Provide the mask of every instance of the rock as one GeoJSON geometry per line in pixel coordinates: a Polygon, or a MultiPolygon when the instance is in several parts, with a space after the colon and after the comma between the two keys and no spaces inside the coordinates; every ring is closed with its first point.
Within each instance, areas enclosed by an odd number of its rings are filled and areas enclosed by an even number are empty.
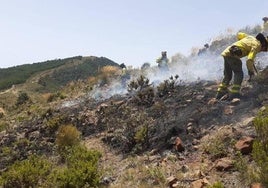
{"type": "Polygon", "coordinates": [[[181,152],[185,150],[185,149],[181,140],[178,136],[175,141],[175,147],[176,151],[181,152]]]}
{"type": "Polygon", "coordinates": [[[225,106],[224,110],[224,114],[227,115],[232,115],[233,113],[233,106],[225,106]]]}
{"type": "Polygon", "coordinates": [[[239,98],[236,98],[232,99],[232,100],[230,104],[235,105],[239,104],[241,100],[239,98]]]}
{"type": "Polygon", "coordinates": [[[250,188],[264,188],[264,186],[260,183],[255,183],[251,184],[250,188]]]}
{"type": "Polygon", "coordinates": [[[208,105],[214,105],[219,101],[215,98],[213,98],[209,100],[208,105]]]}
{"type": "Polygon", "coordinates": [[[159,152],[158,149],[152,149],[149,153],[149,155],[155,155],[159,152]]]}
{"type": "Polygon", "coordinates": [[[4,117],[5,116],[5,112],[1,107],[0,109],[0,119],[4,117]]]}
{"type": "Polygon", "coordinates": [[[172,176],[171,176],[167,178],[167,185],[171,188],[175,187],[175,184],[177,184],[178,180],[176,177],[172,176]]]}
{"type": "Polygon", "coordinates": [[[216,163],[216,164],[215,168],[219,171],[227,171],[233,167],[233,161],[228,158],[221,158],[223,159],[219,159],[216,163]]]}
{"type": "Polygon", "coordinates": [[[266,110],[266,106],[262,106],[260,109],[261,113],[262,112],[266,110]]]}
{"type": "Polygon", "coordinates": [[[111,177],[103,177],[103,179],[99,182],[104,185],[108,185],[112,183],[114,180],[115,182],[115,178],[111,177]]]}
{"type": "Polygon", "coordinates": [[[251,137],[245,137],[241,138],[235,145],[235,148],[243,154],[245,155],[251,153],[254,139],[251,137]]]}
{"type": "Polygon", "coordinates": [[[206,186],[210,184],[206,178],[204,178],[199,180],[198,180],[191,183],[190,188],[203,188],[208,187],[206,186]]]}

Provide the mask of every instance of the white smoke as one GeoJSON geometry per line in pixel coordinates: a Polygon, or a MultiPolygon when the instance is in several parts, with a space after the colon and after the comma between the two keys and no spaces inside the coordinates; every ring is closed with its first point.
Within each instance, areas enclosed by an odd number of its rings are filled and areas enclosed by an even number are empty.
{"type": "Polygon", "coordinates": [[[146,77],[153,83],[160,83],[172,76],[178,75],[179,76],[179,80],[186,84],[200,80],[205,80],[214,81],[218,80],[222,77],[223,71],[223,59],[222,57],[218,55],[214,55],[208,52],[201,55],[200,56],[194,55],[187,58],[183,58],[179,60],[176,62],[172,62],[169,67],[169,71],[161,71],[160,69],[151,71],[148,71],[146,77]]]}
{"type": "Polygon", "coordinates": [[[94,86],[94,87],[90,93],[89,92],[88,96],[97,100],[102,100],[107,99],[115,95],[123,95],[127,93],[127,86],[124,84],[123,84],[121,80],[113,80],[109,85],[107,84],[103,85],[105,86],[100,86],[99,84],[94,86]]]}
{"type": "Polygon", "coordinates": [[[130,77],[125,84],[121,79],[117,79],[112,81],[108,84],[102,86],[99,84],[95,85],[93,89],[89,92],[88,96],[97,100],[104,100],[109,98],[115,95],[124,95],[128,93],[128,83],[133,80],[136,80],[142,75],[149,79],[150,83],[151,83],[156,87],[165,80],[167,80],[172,76],[178,75],[181,82],[186,84],[200,80],[211,80],[215,81],[221,79],[223,72],[223,58],[220,56],[213,55],[209,53],[205,53],[200,56],[193,56],[179,60],[176,62],[172,62],[169,66],[169,70],[161,70],[156,66],[150,68],[146,70],[133,71],[129,70],[130,74],[130,77]],[[131,73],[135,71],[135,74],[131,73]]]}
{"type": "MultiPolygon", "coordinates": [[[[125,82],[121,79],[109,80],[109,84],[102,85],[100,84],[95,85],[93,89],[88,93],[87,97],[92,98],[96,100],[104,100],[116,95],[124,95],[128,93],[128,83],[133,80],[136,80],[142,75],[149,79],[150,83],[151,83],[156,87],[165,80],[167,80],[172,76],[178,75],[180,83],[186,84],[202,80],[207,81],[215,81],[219,82],[223,77],[224,61],[221,53],[226,47],[230,45],[236,40],[236,36],[232,34],[228,33],[228,34],[221,35],[211,41],[212,46],[201,54],[200,55],[192,54],[188,57],[184,57],[183,55],[177,54],[177,56],[172,57],[171,63],[169,63],[169,70],[162,70],[155,66],[147,68],[144,70],[135,70],[131,69],[127,71],[130,73],[130,78],[125,82]]],[[[261,70],[268,66],[268,53],[262,53],[258,54],[255,62],[257,69],[261,70]]],[[[246,57],[241,59],[243,63],[243,67],[244,75],[247,76],[246,62],[246,57]]],[[[68,103],[68,105],[73,105],[77,103],[77,102],[68,103]]],[[[156,61],[152,63],[156,66],[156,61]]]]}

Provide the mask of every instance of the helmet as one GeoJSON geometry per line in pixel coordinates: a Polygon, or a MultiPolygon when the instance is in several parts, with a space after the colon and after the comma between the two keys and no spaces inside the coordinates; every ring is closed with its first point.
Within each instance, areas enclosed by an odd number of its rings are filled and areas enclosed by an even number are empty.
{"type": "Polygon", "coordinates": [[[167,52],[165,51],[163,51],[161,52],[162,56],[166,56],[167,54],[167,52]]]}
{"type": "Polygon", "coordinates": [[[262,20],[264,21],[268,21],[268,17],[263,17],[262,20]]]}
{"type": "Polygon", "coordinates": [[[256,38],[259,42],[260,41],[262,47],[262,51],[267,51],[268,46],[268,42],[266,37],[261,33],[257,34],[256,38]]]}
{"type": "Polygon", "coordinates": [[[247,34],[242,32],[238,32],[237,35],[237,40],[240,40],[248,36],[247,35],[247,34]]]}

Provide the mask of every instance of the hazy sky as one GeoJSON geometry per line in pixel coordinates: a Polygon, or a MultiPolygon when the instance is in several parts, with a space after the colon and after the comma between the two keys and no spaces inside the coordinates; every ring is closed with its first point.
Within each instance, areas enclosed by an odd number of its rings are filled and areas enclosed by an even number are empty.
{"type": "Polygon", "coordinates": [[[179,52],[188,55],[193,47],[201,47],[215,37],[223,33],[229,28],[236,30],[248,26],[254,26],[258,24],[262,24],[262,17],[268,16],[268,0],[247,0],[241,1],[227,0],[118,0],[0,0],[0,68],[10,67],[12,66],[80,55],[85,56],[104,56],[118,63],[124,63],[127,65],[140,66],[145,62],[155,63],[155,59],[160,56],[162,50],[166,50],[169,57],[179,52]]]}

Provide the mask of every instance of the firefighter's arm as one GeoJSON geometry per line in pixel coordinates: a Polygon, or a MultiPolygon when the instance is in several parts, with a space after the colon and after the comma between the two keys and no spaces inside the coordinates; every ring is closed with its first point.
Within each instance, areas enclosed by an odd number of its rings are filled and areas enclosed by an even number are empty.
{"type": "Polygon", "coordinates": [[[255,71],[254,66],[254,60],[256,56],[256,50],[254,49],[252,49],[248,55],[247,59],[246,64],[248,71],[249,75],[254,75],[255,71]]]}
{"type": "Polygon", "coordinates": [[[254,64],[254,60],[250,59],[249,58],[246,62],[247,67],[248,71],[249,79],[248,81],[250,82],[254,76],[255,74],[254,64]]]}

